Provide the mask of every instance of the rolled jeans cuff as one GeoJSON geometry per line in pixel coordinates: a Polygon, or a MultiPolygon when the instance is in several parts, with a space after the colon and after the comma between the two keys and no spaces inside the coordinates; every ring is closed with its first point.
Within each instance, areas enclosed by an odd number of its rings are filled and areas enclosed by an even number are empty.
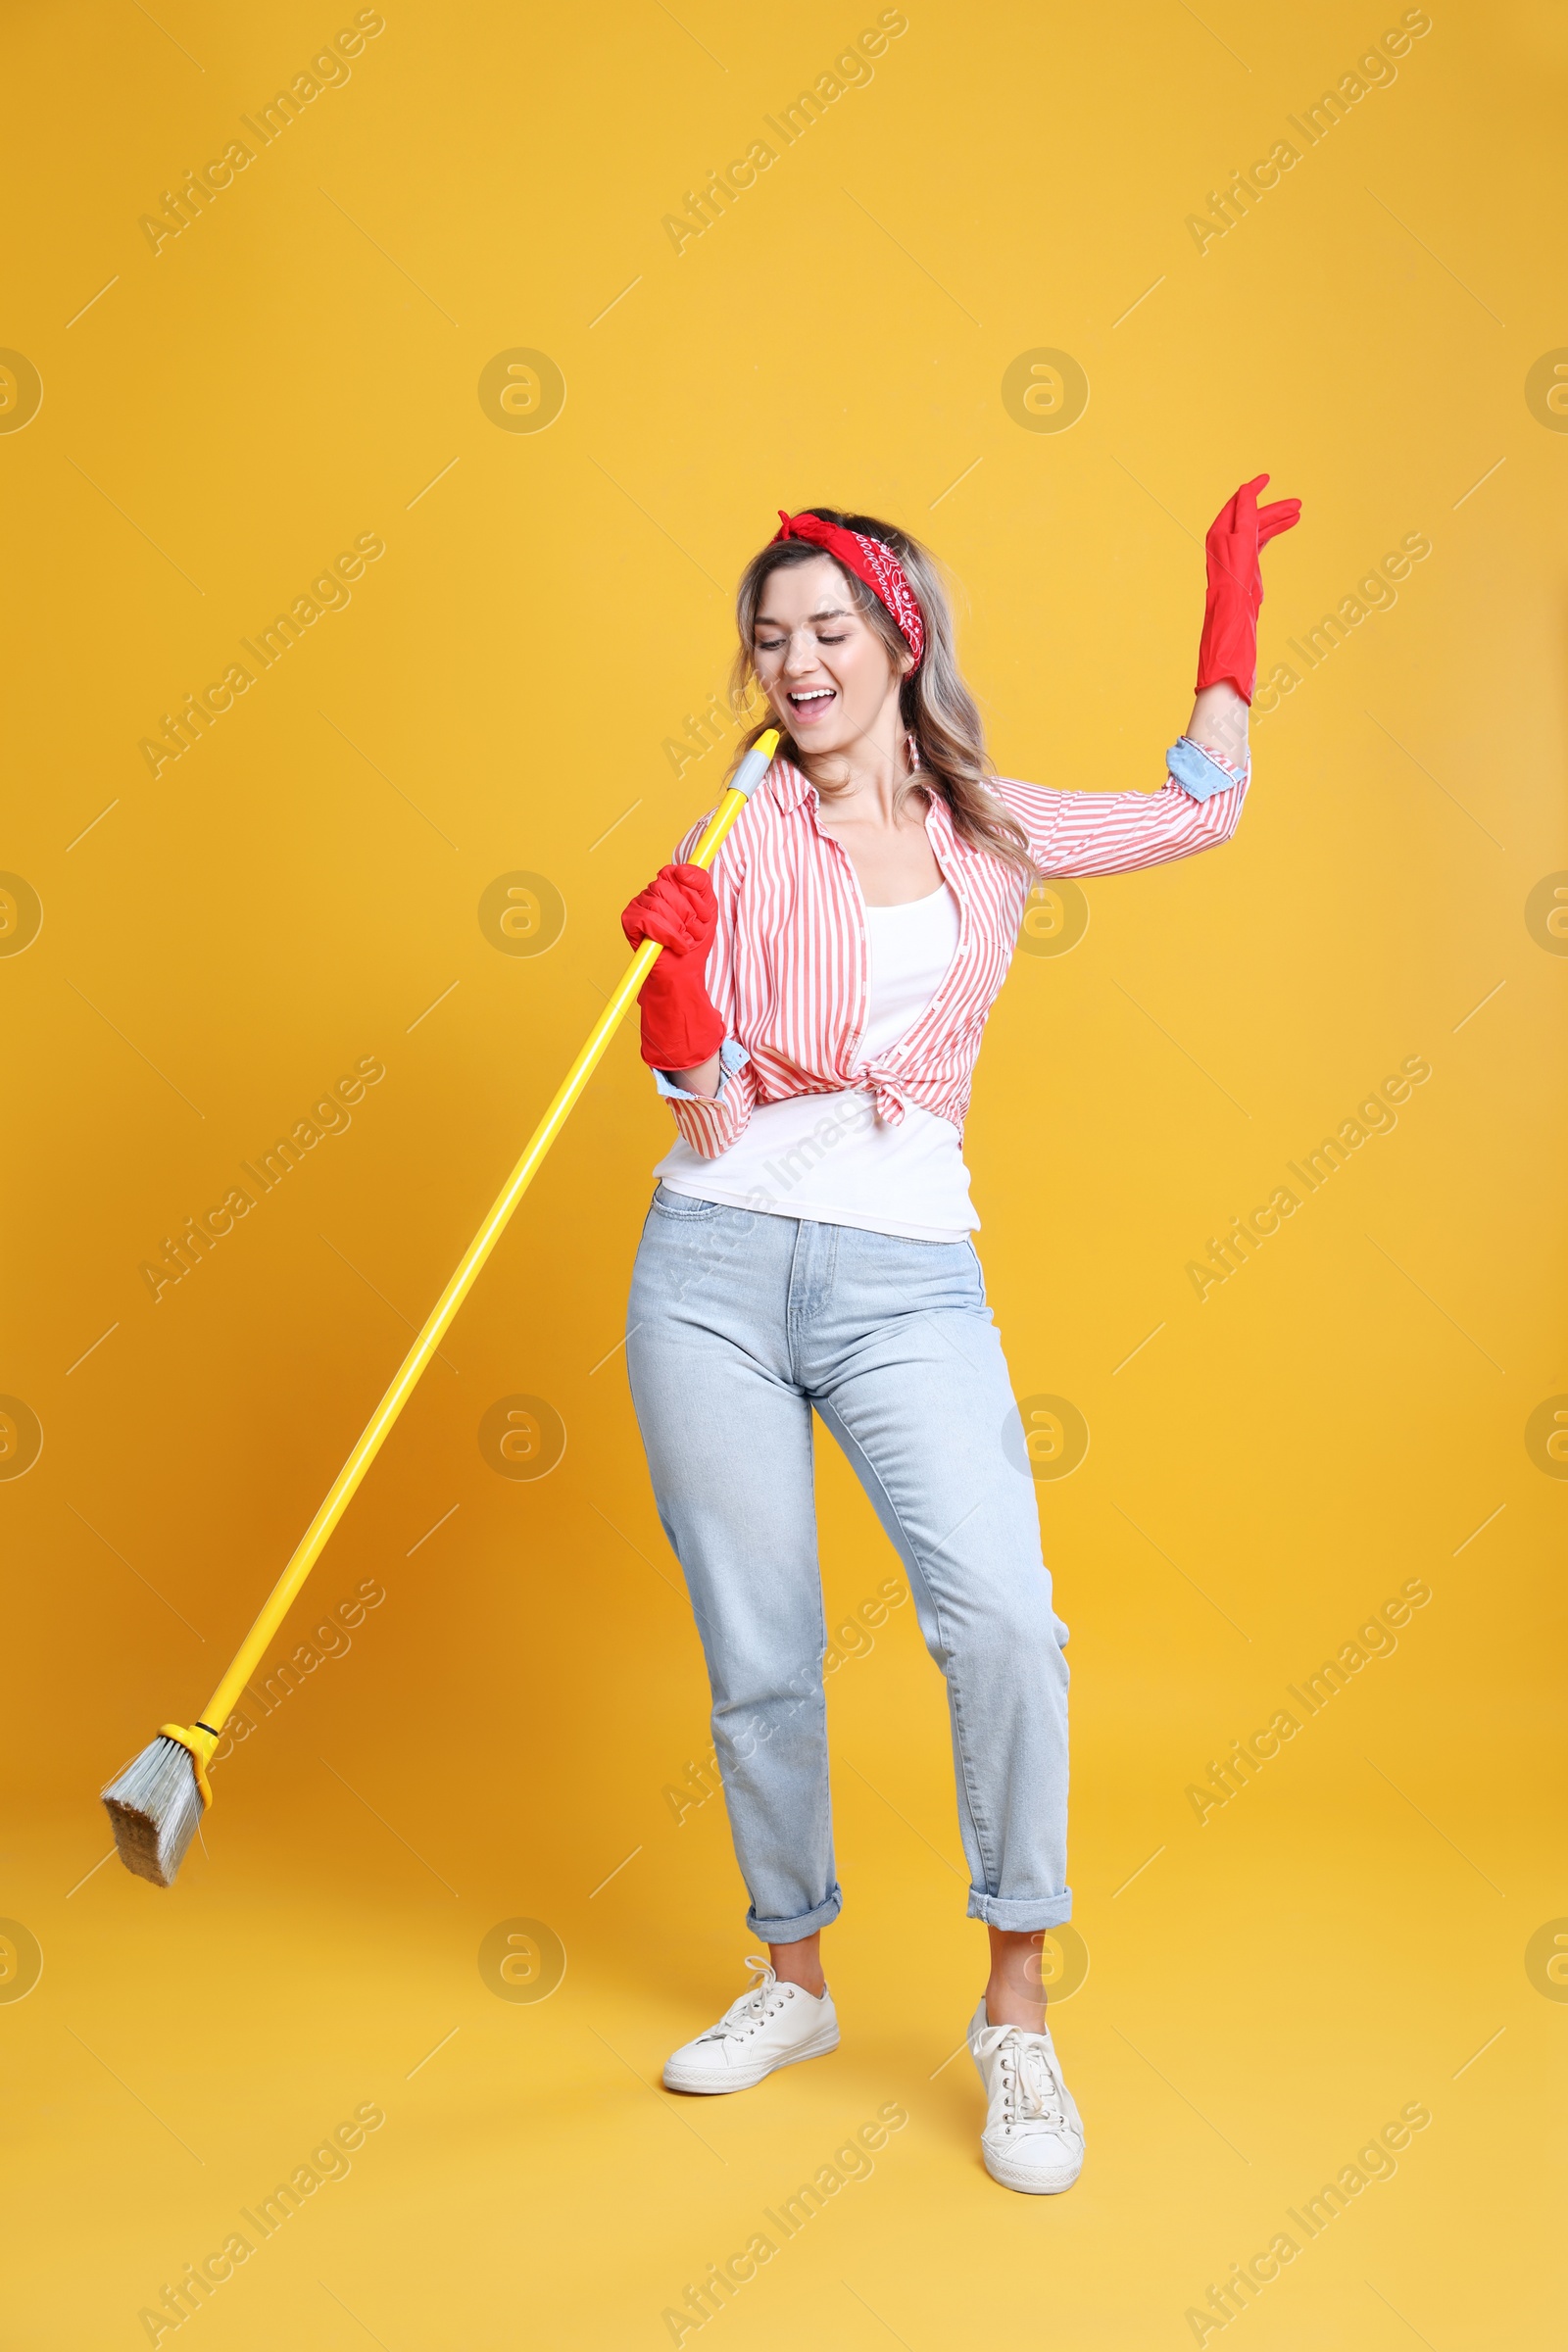
{"type": "Polygon", "coordinates": [[[1004,1932],[1025,1934],[1051,1930],[1070,1920],[1072,1905],[1071,1888],[1064,1888],[1059,1895],[1029,1899],[1002,1898],[971,1887],[966,1914],[1004,1932]]]}
{"type": "Polygon", "coordinates": [[[746,1924],[749,1932],[769,1944],[785,1944],[803,1940],[833,1922],[839,1915],[843,1906],[842,1888],[836,1884],[821,1903],[808,1912],[793,1919],[761,1919],[752,1907],[748,1909],[746,1924]]]}

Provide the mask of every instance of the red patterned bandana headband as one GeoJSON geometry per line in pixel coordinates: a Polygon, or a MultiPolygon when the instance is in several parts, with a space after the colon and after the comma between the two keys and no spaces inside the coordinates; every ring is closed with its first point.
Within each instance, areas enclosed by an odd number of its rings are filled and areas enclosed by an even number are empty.
{"type": "Polygon", "coordinates": [[[908,645],[916,666],[923,656],[925,632],[922,612],[907,576],[891,547],[881,540],[836,526],[808,512],[792,516],[779,509],[781,526],[772,543],[792,539],[809,542],[832,556],[870,588],[889,612],[908,645]]]}

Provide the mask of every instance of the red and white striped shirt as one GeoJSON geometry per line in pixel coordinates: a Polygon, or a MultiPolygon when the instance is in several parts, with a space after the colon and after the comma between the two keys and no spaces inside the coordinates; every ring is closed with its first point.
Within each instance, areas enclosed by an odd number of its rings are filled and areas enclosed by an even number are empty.
{"type": "MultiPolygon", "coordinates": [[[[961,927],[954,959],[926,1012],[882,1056],[866,1062],[859,1054],[870,980],[862,893],[847,850],[819,821],[817,794],[799,768],[776,759],[721,848],[712,872],[720,916],[706,974],[708,991],[727,1029],[719,1093],[710,1100],[678,1089],[656,1072],[684,1140],[704,1158],[717,1158],[742,1135],[756,1106],[802,1095],[868,1089],[881,1118],[901,1125],[906,1103],[917,1104],[961,1130],[986,1018],[1010,966],[1029,885],[1017,868],[961,841],[941,799],[929,797],[925,828],[938,864],[958,905],[961,927]]],[[[998,779],[996,794],[1024,828],[1033,861],[1045,876],[1089,876],[1150,867],[1224,842],[1236,829],[1250,775],[1184,740],[1170,758],[1193,782],[1191,790],[1172,772],[1158,793],[1082,794],[998,779]]],[[[676,862],[688,858],[704,829],[705,818],[678,845],[676,862]]]]}

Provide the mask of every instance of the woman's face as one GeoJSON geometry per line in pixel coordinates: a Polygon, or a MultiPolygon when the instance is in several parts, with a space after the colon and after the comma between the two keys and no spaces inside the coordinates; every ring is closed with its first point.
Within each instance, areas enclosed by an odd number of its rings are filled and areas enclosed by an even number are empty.
{"type": "Polygon", "coordinates": [[[825,554],[808,562],[775,568],[763,585],[755,626],[753,656],[757,673],[773,710],[805,753],[838,753],[896,725],[901,672],[894,667],[884,643],[859,614],[839,566],[825,554]]]}

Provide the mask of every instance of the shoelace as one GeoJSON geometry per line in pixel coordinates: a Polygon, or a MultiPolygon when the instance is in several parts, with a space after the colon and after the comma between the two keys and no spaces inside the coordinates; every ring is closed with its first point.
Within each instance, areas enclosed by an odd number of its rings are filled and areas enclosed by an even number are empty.
{"type": "Polygon", "coordinates": [[[983,2051],[988,2043],[999,2057],[1002,2067],[1004,2120],[1008,2124],[1039,2121],[1054,2127],[1065,2127],[1066,2117],[1059,2086],[1044,2040],[1012,2029],[994,2029],[979,2040],[983,2051]]]}
{"type": "Polygon", "coordinates": [[[778,1980],[770,1964],[758,1955],[748,1955],[745,1964],[757,1981],[732,2004],[721,2019],[698,2038],[721,2040],[748,2033],[766,2020],[772,2004],[772,1996],[779,1991],[778,1980]]]}
{"type": "Polygon", "coordinates": [[[1064,2124],[1065,2118],[1053,2067],[1042,2043],[1032,2040],[1018,2044],[1015,2057],[1015,2077],[1018,2113],[1022,2119],[1044,2121],[1055,2125],[1064,2124]]]}

